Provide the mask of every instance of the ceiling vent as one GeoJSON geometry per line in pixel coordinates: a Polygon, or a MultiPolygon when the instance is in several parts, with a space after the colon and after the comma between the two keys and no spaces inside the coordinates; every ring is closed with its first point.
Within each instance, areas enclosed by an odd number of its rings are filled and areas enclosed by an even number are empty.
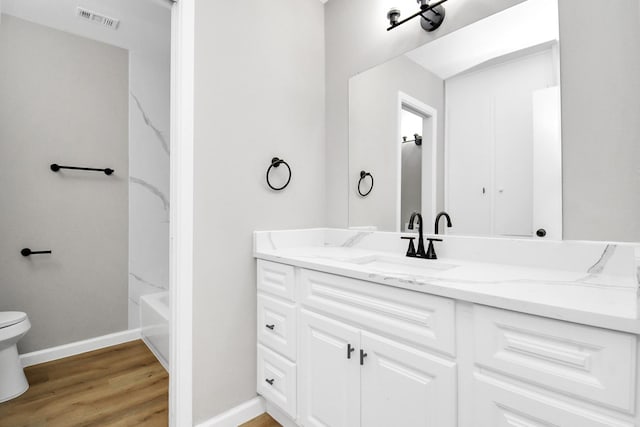
{"type": "Polygon", "coordinates": [[[120,20],[112,18],[78,6],[77,11],[77,16],[82,19],[95,23],[114,30],[118,28],[120,20]]]}

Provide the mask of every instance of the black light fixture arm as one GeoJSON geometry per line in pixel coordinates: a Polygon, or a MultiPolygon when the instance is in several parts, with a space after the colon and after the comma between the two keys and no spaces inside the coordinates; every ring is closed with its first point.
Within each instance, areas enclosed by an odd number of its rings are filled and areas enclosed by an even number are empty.
{"type": "Polygon", "coordinates": [[[440,0],[436,2],[428,5],[423,1],[420,11],[417,12],[407,18],[400,21],[396,21],[399,16],[399,11],[394,10],[395,13],[389,12],[388,17],[391,24],[386,30],[389,31],[419,16],[421,17],[429,23],[427,27],[423,24],[423,28],[428,31],[432,31],[438,28],[444,19],[444,9],[442,8],[436,9],[449,0],[440,0]],[[432,14],[441,18],[437,21],[434,21],[433,18],[426,15],[429,11],[434,13],[432,14]]]}

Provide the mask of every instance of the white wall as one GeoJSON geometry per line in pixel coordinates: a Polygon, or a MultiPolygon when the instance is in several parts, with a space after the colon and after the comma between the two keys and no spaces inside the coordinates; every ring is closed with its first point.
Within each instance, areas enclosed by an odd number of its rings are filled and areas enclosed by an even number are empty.
{"type": "MultiPolygon", "coordinates": [[[[438,140],[439,164],[442,164],[443,156],[442,144],[444,133],[444,82],[421,66],[403,56],[353,77],[349,83],[349,118],[352,124],[349,129],[351,143],[349,147],[349,226],[377,226],[379,230],[394,231],[398,229],[400,222],[398,207],[399,169],[400,163],[400,140],[398,135],[399,99],[399,91],[404,93],[431,107],[440,113],[438,117],[438,140]],[[374,177],[374,188],[368,196],[363,198],[357,192],[360,170],[370,172],[374,177]]],[[[421,150],[426,150],[426,155],[431,153],[431,138],[427,135],[421,150]]],[[[424,164],[432,165],[430,157],[424,164]]],[[[335,173],[332,168],[327,174],[335,173]]],[[[431,221],[428,215],[424,221],[431,221]]],[[[440,173],[439,182],[443,179],[440,173]]]]}
{"type": "Polygon", "coordinates": [[[565,239],[579,239],[640,241],[640,119],[640,18],[638,0],[621,0],[607,3],[607,13],[602,15],[598,9],[603,4],[595,0],[560,0],[562,129],[563,153],[563,230],[565,239]],[[597,28],[587,23],[598,21],[597,28]]]}
{"type": "MultiPolygon", "coordinates": [[[[563,139],[564,232],[566,239],[640,240],[640,173],[636,170],[640,159],[640,123],[636,118],[640,116],[639,71],[640,64],[638,0],[622,0],[607,5],[608,12],[602,15],[598,0],[560,0],[563,139]]],[[[425,42],[520,2],[516,0],[499,0],[483,1],[463,0],[446,3],[447,17],[442,27],[434,33],[425,33],[416,22],[386,33],[385,11],[396,5],[406,12],[416,9],[414,0],[330,0],[325,9],[327,93],[327,219],[329,225],[343,227],[348,224],[348,79],[353,75],[421,45],[425,42]]]]}
{"type": "Polygon", "coordinates": [[[275,2],[223,0],[215,2],[200,0],[196,2],[195,45],[195,145],[193,337],[194,422],[198,423],[255,396],[256,384],[256,290],[255,261],[252,257],[252,232],[256,230],[322,226],[325,218],[324,153],[324,37],[323,4],[317,0],[283,0],[275,2]],[[269,190],[265,181],[265,173],[273,156],[281,157],[291,164],[293,177],[290,186],[280,193],[269,190]]]}
{"type": "Polygon", "coordinates": [[[127,327],[127,296],[128,102],[128,55],[126,50],[4,15],[0,34],[0,180],[2,199],[0,218],[0,311],[25,311],[31,319],[32,328],[20,343],[20,351],[24,353],[123,330],[127,327]],[[55,173],[48,169],[51,163],[76,166],[110,167],[116,172],[110,177],[100,173],[63,171],[55,173]],[[53,254],[25,258],[18,253],[24,246],[34,250],[51,249],[53,254]]]}

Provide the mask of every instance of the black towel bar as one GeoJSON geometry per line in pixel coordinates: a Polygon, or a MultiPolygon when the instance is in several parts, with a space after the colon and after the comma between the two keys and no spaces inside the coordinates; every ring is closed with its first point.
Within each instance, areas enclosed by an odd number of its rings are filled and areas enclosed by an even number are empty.
{"type": "Polygon", "coordinates": [[[57,172],[62,169],[78,170],[87,171],[93,171],[102,172],[106,174],[107,175],[112,175],[114,172],[114,170],[110,168],[89,168],[83,167],[65,166],[59,165],[54,163],[50,165],[50,169],[55,172],[57,172]]]}

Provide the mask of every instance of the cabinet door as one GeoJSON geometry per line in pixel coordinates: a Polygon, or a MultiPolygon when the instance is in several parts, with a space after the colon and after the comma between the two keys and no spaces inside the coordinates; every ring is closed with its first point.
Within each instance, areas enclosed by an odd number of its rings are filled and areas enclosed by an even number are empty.
{"type": "Polygon", "coordinates": [[[315,426],[340,427],[360,427],[360,368],[358,356],[360,334],[357,329],[344,324],[305,310],[301,310],[299,327],[299,403],[301,424],[307,427],[315,426]]]}
{"type": "Polygon", "coordinates": [[[362,426],[371,427],[405,426],[454,427],[456,423],[456,364],[452,361],[428,354],[408,346],[365,332],[361,332],[361,346],[366,355],[363,361],[361,376],[361,406],[362,426]]]}

